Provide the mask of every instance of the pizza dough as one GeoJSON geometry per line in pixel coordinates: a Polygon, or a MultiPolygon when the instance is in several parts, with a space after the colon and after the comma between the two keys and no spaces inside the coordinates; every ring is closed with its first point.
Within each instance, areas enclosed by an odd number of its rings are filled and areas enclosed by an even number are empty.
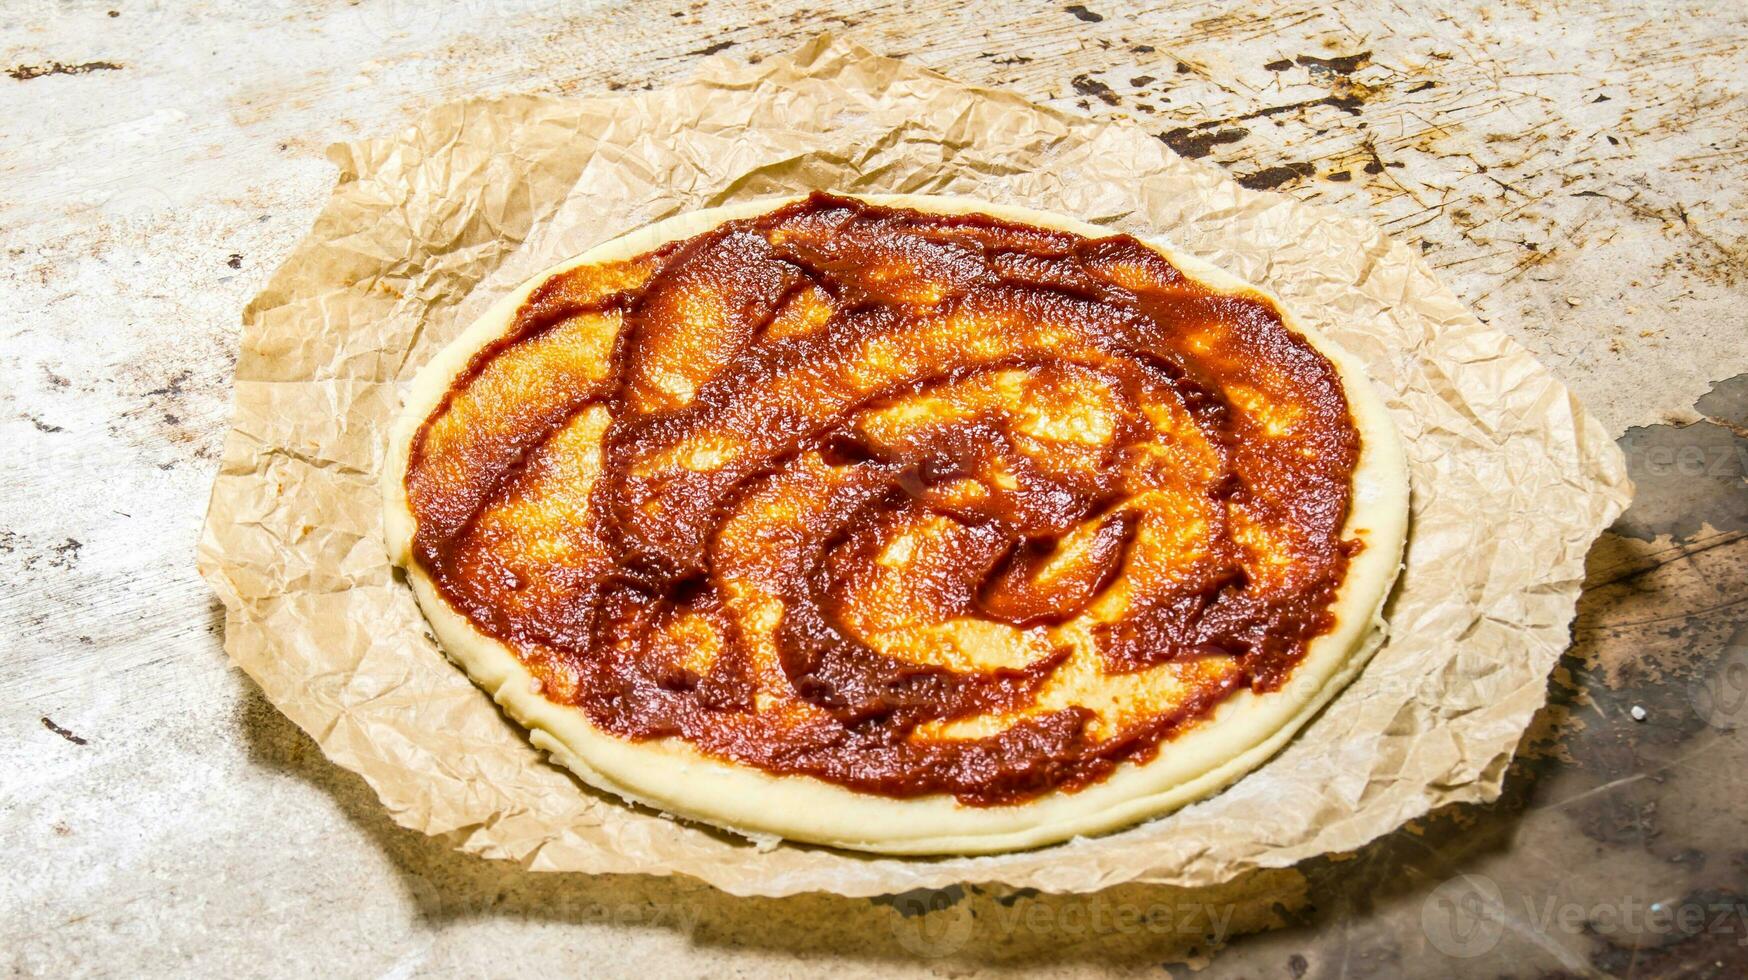
{"type": "Polygon", "coordinates": [[[758,201],[679,216],[615,239],[535,277],[505,297],[417,375],[393,434],[383,476],[386,542],[445,651],[558,761],[591,785],[665,811],[745,833],[893,854],[984,853],[1032,847],[1119,828],[1208,796],[1267,759],[1361,668],[1382,638],[1381,607],[1400,565],[1409,494],[1402,449],[1382,402],[1355,361],[1256,288],[1163,245],[1138,246],[1078,220],[961,198],[871,196],[758,201]],[[1210,341],[1192,336],[1181,358],[1130,365],[1134,316],[1088,298],[1113,290],[1209,311],[1210,341]],[[860,209],[990,217],[899,224],[886,252],[841,248],[831,224],[860,209]],[[1325,379],[1341,407],[1277,386],[1281,378],[1325,379]],[[1109,324],[1094,342],[1054,330],[1056,315],[1109,324]],[[1006,296],[990,277],[1033,287],[982,311],[963,296],[1006,296]],[[762,230],[746,223],[789,204],[794,217],[762,230]],[[1249,439],[1202,439],[1209,418],[1249,439]],[[810,256],[804,276],[767,250],[810,256]],[[1196,344],[1225,369],[1203,377],[1196,344]],[[1076,268],[1050,263],[1072,238],[1076,268]],[[1099,283],[1056,281],[1092,268],[1099,283]],[[624,336],[630,308],[643,332],[624,336]]]}

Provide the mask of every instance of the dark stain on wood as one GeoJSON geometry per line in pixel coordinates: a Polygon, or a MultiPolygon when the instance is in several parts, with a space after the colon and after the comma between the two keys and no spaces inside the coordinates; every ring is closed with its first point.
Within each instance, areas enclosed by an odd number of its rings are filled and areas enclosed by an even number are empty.
{"type": "Polygon", "coordinates": [[[965,887],[960,885],[949,885],[943,888],[919,888],[899,893],[871,897],[869,901],[874,905],[892,908],[904,919],[944,910],[964,900],[967,896],[965,887]]]}
{"type": "Polygon", "coordinates": [[[1208,156],[1214,146],[1238,142],[1248,135],[1248,130],[1238,127],[1207,131],[1193,130],[1187,127],[1179,127],[1158,136],[1180,156],[1191,159],[1198,159],[1208,156]]]}
{"type": "Polygon", "coordinates": [[[1270,190],[1291,183],[1315,172],[1315,168],[1309,163],[1292,163],[1268,168],[1253,174],[1238,176],[1237,180],[1242,186],[1257,190],[1270,190]]]}
{"type": "Polygon", "coordinates": [[[1082,73],[1071,79],[1072,86],[1079,94],[1097,97],[1108,105],[1116,105],[1120,100],[1107,84],[1082,73]]]}
{"type": "Polygon", "coordinates": [[[68,537],[60,544],[49,548],[54,556],[50,561],[50,567],[68,569],[77,564],[79,555],[83,547],[83,543],[77,539],[68,537]]]}
{"type": "Polygon", "coordinates": [[[1302,54],[1296,58],[1296,63],[1309,69],[1312,74],[1324,74],[1349,75],[1370,62],[1372,52],[1368,50],[1351,55],[1331,58],[1324,58],[1302,54]]]}
{"type": "Polygon", "coordinates": [[[1083,22],[1094,23],[1103,22],[1104,16],[1090,10],[1085,6],[1080,4],[1068,5],[1064,10],[1083,22]]]}
{"type": "Polygon", "coordinates": [[[1688,425],[1660,424],[1629,428],[1619,441],[1636,489],[1634,506],[1612,528],[1615,533],[1649,542],[1664,534],[1680,539],[1699,533],[1703,522],[1718,532],[1748,531],[1748,494],[1742,491],[1748,476],[1748,377],[1747,373],[1718,383],[1694,405],[1705,417],[1688,425]]]}

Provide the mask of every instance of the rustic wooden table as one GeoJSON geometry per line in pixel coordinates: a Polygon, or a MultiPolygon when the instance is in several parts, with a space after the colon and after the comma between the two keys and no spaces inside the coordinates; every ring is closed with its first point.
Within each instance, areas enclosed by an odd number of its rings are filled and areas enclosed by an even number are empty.
{"type": "Polygon", "coordinates": [[[836,972],[848,976],[1015,970],[1154,973],[1204,964],[1246,976],[1507,974],[1742,975],[1748,966],[1748,321],[1748,10],[1737,0],[1680,5],[1583,2],[1289,3],[944,2],[627,4],[470,0],[425,9],[403,0],[311,5],[109,1],[0,8],[0,275],[0,665],[0,964],[24,974],[185,972],[386,975],[576,971],[603,976],[836,972]],[[1620,438],[1639,488],[1638,502],[1595,548],[1570,651],[1498,805],[1435,815],[1361,850],[1199,894],[1138,886],[1067,898],[975,887],[873,899],[737,900],[685,880],[532,875],[396,828],[360,779],[331,765],[224,660],[217,603],[193,573],[192,552],[227,415],[240,309],[309,225],[335,176],[324,145],[402,126],[420,109],[463,95],[532,91],[587,93],[663,85],[715,52],[748,59],[785,51],[825,29],[970,81],[1101,117],[1125,119],[1247,183],[1370,217],[1421,250],[1480,315],[1532,348],[1620,438]]]}

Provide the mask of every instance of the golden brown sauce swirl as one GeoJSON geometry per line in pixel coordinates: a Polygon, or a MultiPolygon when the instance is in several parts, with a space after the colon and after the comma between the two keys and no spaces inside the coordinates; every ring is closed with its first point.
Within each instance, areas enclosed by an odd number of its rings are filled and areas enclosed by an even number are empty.
{"type": "Polygon", "coordinates": [[[447,601],[518,654],[552,700],[577,706],[597,727],[632,740],[674,735],[715,757],[894,797],[949,792],[968,804],[998,804],[1097,781],[1120,761],[1145,759],[1234,690],[1278,688],[1322,631],[1353,546],[1342,541],[1359,441],[1336,370],[1259,296],[1219,294],[1186,277],[1156,252],[1126,235],[1095,239],[978,216],[939,216],[821,195],[629,259],[554,275],[535,290],[504,337],[478,353],[415,437],[405,484],[417,523],[414,556],[447,601]]]}

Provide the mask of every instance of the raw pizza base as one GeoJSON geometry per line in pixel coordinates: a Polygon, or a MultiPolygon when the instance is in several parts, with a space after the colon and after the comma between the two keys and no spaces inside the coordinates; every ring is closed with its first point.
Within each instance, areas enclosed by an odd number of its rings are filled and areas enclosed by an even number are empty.
{"type": "MultiPolygon", "coordinates": [[[[534,677],[504,644],[484,634],[444,600],[411,555],[415,524],[404,482],[413,437],[475,354],[506,331],[531,293],[549,277],[580,266],[626,259],[735,219],[757,216],[801,196],[757,200],[679,215],[621,236],[535,275],[491,307],[415,376],[391,435],[382,476],[386,543],[391,560],[403,569],[443,650],[516,721],[528,729],[533,743],[590,785],[635,802],[763,840],[774,837],[887,854],[983,854],[1030,848],[1123,828],[1214,794],[1271,757],[1358,673],[1385,637],[1382,607],[1400,567],[1408,520],[1409,488],[1403,447],[1384,404],[1358,360],[1302,322],[1275,296],[1159,241],[1146,242],[1182,272],[1218,291],[1262,295],[1280,311],[1287,327],[1303,336],[1337,368],[1361,442],[1343,538],[1360,538],[1366,546],[1352,560],[1332,607],[1335,626],[1313,640],[1283,687],[1264,694],[1239,690],[1195,725],[1166,742],[1149,762],[1125,762],[1099,782],[1071,792],[1058,790],[1018,804],[968,807],[947,794],[903,799],[867,794],[804,775],[778,775],[708,756],[677,737],[632,742],[596,728],[582,710],[553,703],[535,691],[534,677]]],[[[1111,230],[1058,215],[967,198],[911,195],[848,195],[879,205],[946,214],[977,213],[1098,239],[1111,230]]]]}

